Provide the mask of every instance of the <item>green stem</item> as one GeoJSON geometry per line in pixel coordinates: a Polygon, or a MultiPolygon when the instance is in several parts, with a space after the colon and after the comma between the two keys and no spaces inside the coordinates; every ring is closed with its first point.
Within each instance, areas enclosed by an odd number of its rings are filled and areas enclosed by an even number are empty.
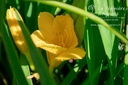
{"type": "Polygon", "coordinates": [[[25,55],[29,63],[30,67],[32,71],[35,71],[35,67],[31,57],[30,53],[25,53],[25,55]]]}
{"type": "MultiPolygon", "coordinates": [[[[20,61],[21,67],[26,78],[31,75],[30,72],[30,71],[29,67],[28,62],[25,55],[21,53],[20,56],[20,61]]],[[[33,85],[32,80],[33,79],[27,79],[27,81],[29,85],[33,85]]]]}

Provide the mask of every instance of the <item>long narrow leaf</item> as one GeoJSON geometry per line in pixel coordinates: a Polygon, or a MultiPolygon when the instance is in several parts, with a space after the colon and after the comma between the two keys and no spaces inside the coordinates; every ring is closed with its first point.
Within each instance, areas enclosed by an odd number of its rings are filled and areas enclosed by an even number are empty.
{"type": "Polygon", "coordinates": [[[12,71],[14,75],[14,79],[15,78],[17,83],[19,84],[17,85],[23,85],[21,84],[28,85],[26,79],[20,66],[19,59],[18,61],[18,56],[15,50],[17,49],[13,47],[15,46],[14,45],[10,36],[9,34],[8,36],[8,31],[6,29],[8,28],[2,27],[1,26],[0,32],[2,36],[2,40],[4,44],[9,61],[10,59],[10,64],[12,71]]]}
{"type": "MultiPolygon", "coordinates": [[[[31,74],[30,75],[30,70],[29,65],[25,57],[26,56],[21,53],[20,57],[20,61],[21,67],[24,73],[26,78],[30,76],[31,74]]],[[[33,85],[32,80],[33,79],[27,79],[27,81],[29,85],[33,85]]]]}
{"type": "Polygon", "coordinates": [[[10,34],[8,34],[8,30],[6,29],[8,29],[5,23],[4,24],[4,19],[5,11],[1,11],[4,9],[5,9],[5,2],[6,1],[2,0],[0,4],[1,5],[0,12],[1,16],[0,14],[0,36],[2,39],[2,43],[3,41],[4,45],[7,55],[7,57],[10,62],[10,66],[13,73],[14,77],[15,78],[18,85],[24,85],[22,84],[27,85],[28,85],[28,84],[21,68],[19,63],[18,56],[15,50],[17,49],[15,48],[11,37],[10,38],[10,34]]]}
{"type": "MultiPolygon", "coordinates": [[[[124,78],[123,85],[127,85],[128,83],[128,72],[127,74],[128,70],[128,45],[126,45],[126,53],[124,62],[125,62],[124,74],[124,78]]],[[[127,11],[126,20],[126,35],[128,38],[128,13],[127,11]]],[[[127,7],[128,5],[128,0],[127,2],[127,7]]]]}

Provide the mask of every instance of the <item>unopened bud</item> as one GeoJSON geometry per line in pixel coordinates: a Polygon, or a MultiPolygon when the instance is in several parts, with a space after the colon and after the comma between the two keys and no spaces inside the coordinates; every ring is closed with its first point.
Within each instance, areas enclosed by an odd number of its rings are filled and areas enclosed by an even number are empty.
{"type": "Polygon", "coordinates": [[[32,70],[35,70],[35,68],[31,57],[29,52],[28,47],[25,40],[24,35],[23,35],[21,27],[19,23],[20,22],[24,23],[22,18],[18,11],[16,9],[12,8],[11,8],[7,10],[6,15],[7,22],[9,26],[9,28],[15,43],[18,48],[26,57],[29,63],[32,70]]]}
{"type": "Polygon", "coordinates": [[[20,16],[21,20],[22,21],[23,21],[19,13],[17,13],[19,12],[15,10],[17,9],[11,8],[7,10],[6,15],[7,22],[9,26],[9,28],[10,30],[15,43],[16,43],[17,46],[19,50],[23,53],[27,53],[28,51],[28,50],[24,37],[20,26],[18,22],[17,15],[20,16]]]}

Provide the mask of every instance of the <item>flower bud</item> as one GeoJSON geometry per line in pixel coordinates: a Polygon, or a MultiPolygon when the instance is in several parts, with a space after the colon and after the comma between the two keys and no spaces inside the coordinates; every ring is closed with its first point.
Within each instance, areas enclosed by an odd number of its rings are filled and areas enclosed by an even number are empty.
{"type": "Polygon", "coordinates": [[[19,13],[17,13],[19,12],[15,10],[17,9],[11,8],[7,10],[6,15],[7,22],[9,26],[9,28],[15,43],[20,51],[24,54],[28,52],[28,48],[25,41],[21,28],[18,22],[17,15],[20,16],[21,21],[23,21],[19,13]]]}
{"type": "Polygon", "coordinates": [[[22,29],[19,23],[20,22],[24,23],[22,18],[16,9],[12,8],[11,8],[7,10],[6,15],[7,22],[9,26],[10,31],[14,41],[19,50],[25,55],[29,63],[31,69],[34,71],[35,69],[32,59],[30,55],[28,47],[25,40],[24,36],[22,32],[22,29]]]}

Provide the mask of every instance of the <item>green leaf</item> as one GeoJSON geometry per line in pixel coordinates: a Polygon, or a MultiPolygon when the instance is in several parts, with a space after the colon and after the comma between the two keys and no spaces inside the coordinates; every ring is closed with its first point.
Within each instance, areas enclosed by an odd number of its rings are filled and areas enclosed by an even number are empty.
{"type": "Polygon", "coordinates": [[[62,85],[70,85],[73,80],[79,72],[87,63],[86,62],[86,58],[81,59],[83,60],[78,60],[80,61],[75,64],[78,66],[76,66],[70,71],[61,84],[62,85]],[[76,69],[78,70],[75,70],[76,69]]]}
{"type": "Polygon", "coordinates": [[[5,2],[6,1],[2,0],[0,4],[1,8],[0,9],[0,15],[1,13],[0,18],[0,28],[1,26],[0,32],[0,36],[4,45],[7,55],[7,59],[9,60],[11,69],[15,79],[18,85],[24,85],[22,84],[27,85],[28,85],[28,84],[21,68],[19,63],[18,56],[16,52],[16,47],[15,49],[14,44],[10,35],[8,31],[8,28],[5,22],[4,23],[5,12],[6,11],[5,8],[5,2]],[[2,11],[3,9],[4,11],[2,11]]]}
{"type": "MultiPolygon", "coordinates": [[[[125,65],[124,72],[124,78],[123,85],[127,85],[128,83],[128,72],[127,74],[128,70],[128,45],[126,45],[126,53],[124,61],[125,65]]],[[[126,24],[126,35],[128,38],[128,16],[125,18],[127,19],[126,24]]],[[[126,2],[128,3],[128,1],[126,2]]],[[[128,5],[128,4],[127,4],[127,5],[128,5]]]]}
{"type": "MultiPolygon", "coordinates": [[[[20,61],[21,67],[23,71],[26,78],[31,75],[30,72],[30,70],[28,62],[26,59],[26,56],[25,55],[21,53],[20,57],[20,61]]],[[[33,79],[27,79],[27,81],[29,85],[33,85],[32,80],[33,79]]]]}
{"type": "Polygon", "coordinates": [[[18,85],[23,85],[21,84],[28,85],[26,79],[20,66],[20,65],[17,53],[16,52],[16,48],[14,46],[12,39],[8,33],[7,28],[8,30],[7,26],[5,26],[4,22],[3,24],[5,27],[1,27],[0,32],[2,39],[2,40],[4,44],[4,45],[7,55],[8,60],[10,60],[10,63],[11,69],[13,73],[15,79],[18,85]]]}
{"type": "MultiPolygon", "coordinates": [[[[110,77],[107,82],[109,84],[114,85],[115,69],[117,66],[116,67],[117,63],[117,56],[118,48],[119,40],[113,33],[106,29],[106,27],[102,25],[98,24],[98,25],[102,39],[105,51],[106,54],[108,58],[107,57],[109,66],[110,73],[110,77]]],[[[115,8],[117,7],[114,7],[114,0],[110,0],[103,2],[105,1],[94,0],[95,14],[99,14],[98,15],[109,23],[109,25],[111,25],[117,28],[116,30],[120,30],[121,27],[122,26],[117,24],[121,24],[121,16],[117,15],[117,14],[114,9],[115,8]]]]}
{"type": "Polygon", "coordinates": [[[34,30],[38,29],[37,28],[37,20],[36,20],[38,16],[37,15],[36,10],[37,12],[37,3],[31,2],[26,2],[24,3],[25,5],[24,9],[21,10],[24,10],[24,16],[25,20],[24,18],[25,23],[28,28],[31,34],[34,30]],[[33,22],[34,22],[34,23],[33,24],[33,22]]]}
{"type": "Polygon", "coordinates": [[[87,54],[86,55],[88,68],[89,74],[89,80],[91,85],[98,85],[98,79],[101,72],[102,66],[106,56],[105,53],[103,45],[101,38],[101,36],[99,30],[97,26],[93,26],[93,24],[97,24],[89,20],[87,20],[86,23],[85,31],[85,35],[84,42],[87,54]],[[96,75],[94,72],[96,68],[97,70],[96,75]],[[95,75],[97,76],[94,76],[95,75]]]}

